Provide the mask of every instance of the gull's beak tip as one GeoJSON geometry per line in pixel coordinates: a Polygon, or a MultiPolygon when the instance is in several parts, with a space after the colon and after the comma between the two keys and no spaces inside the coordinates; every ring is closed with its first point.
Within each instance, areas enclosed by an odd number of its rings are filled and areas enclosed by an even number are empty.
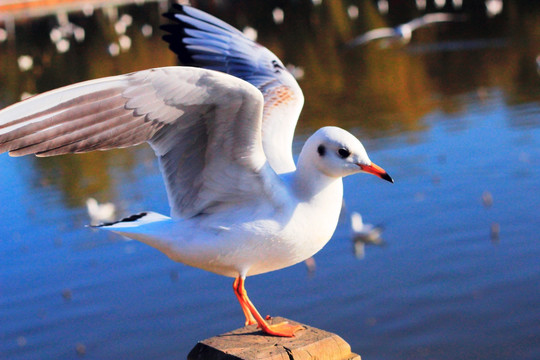
{"type": "Polygon", "coordinates": [[[385,173],[381,175],[381,178],[388,181],[392,183],[394,183],[394,179],[387,173],[385,173]]]}
{"type": "Polygon", "coordinates": [[[370,165],[360,165],[361,168],[364,172],[372,174],[384,180],[394,183],[393,179],[384,169],[377,165],[373,163],[370,165]]]}

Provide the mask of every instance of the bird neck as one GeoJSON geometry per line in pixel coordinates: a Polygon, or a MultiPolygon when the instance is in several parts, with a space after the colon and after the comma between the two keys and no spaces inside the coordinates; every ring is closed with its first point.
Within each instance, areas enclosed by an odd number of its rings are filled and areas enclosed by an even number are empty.
{"type": "Polygon", "coordinates": [[[331,177],[318,170],[309,162],[304,162],[300,161],[296,170],[293,174],[292,181],[292,186],[294,194],[301,200],[305,200],[318,198],[327,194],[333,197],[338,197],[340,202],[341,200],[343,191],[341,178],[331,177]]]}

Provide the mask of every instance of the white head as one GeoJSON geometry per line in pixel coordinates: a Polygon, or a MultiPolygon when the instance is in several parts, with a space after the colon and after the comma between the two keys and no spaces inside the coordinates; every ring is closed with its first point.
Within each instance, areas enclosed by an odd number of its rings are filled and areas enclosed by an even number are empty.
{"type": "Polygon", "coordinates": [[[306,166],[310,166],[314,167],[327,176],[333,178],[338,178],[361,172],[365,172],[373,174],[387,181],[393,182],[392,178],[383,169],[371,162],[363,146],[359,140],[347,131],[337,127],[323,127],[313,134],[306,142],[302,150],[298,163],[298,167],[306,166]]]}

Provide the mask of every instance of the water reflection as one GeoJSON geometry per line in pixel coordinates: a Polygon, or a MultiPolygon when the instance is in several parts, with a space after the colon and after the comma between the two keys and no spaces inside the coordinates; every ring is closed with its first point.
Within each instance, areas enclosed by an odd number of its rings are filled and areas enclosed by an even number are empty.
{"type": "MultiPolygon", "coordinates": [[[[402,132],[421,131],[427,125],[419,120],[439,106],[443,112],[456,113],[468,105],[461,102],[438,104],[434,98],[496,87],[520,96],[504,100],[514,104],[528,101],[539,92],[535,64],[538,39],[534,32],[538,25],[534,9],[539,6],[525,1],[509,2],[502,13],[492,19],[485,15],[485,9],[465,4],[459,13],[468,13],[472,20],[457,27],[448,25],[435,29],[419,30],[410,48],[381,50],[376,47],[366,47],[343,54],[341,45],[363,31],[412,18],[418,13],[417,9],[396,4],[380,15],[380,2],[361,1],[352,8],[343,1],[328,1],[315,5],[309,1],[287,2],[279,8],[269,1],[263,5],[245,1],[238,1],[234,7],[212,5],[202,1],[198,5],[241,28],[250,27],[259,34],[259,40],[284,60],[302,71],[301,85],[307,100],[299,125],[300,133],[330,124],[357,128],[371,136],[402,132]],[[439,46],[450,42],[456,46],[446,48],[439,46]],[[470,47],[470,41],[476,41],[476,47],[470,47]],[[493,41],[499,41],[497,47],[491,47],[493,41]]],[[[16,40],[0,43],[0,82],[4,85],[0,91],[0,105],[4,106],[26,96],[80,81],[153,67],[177,64],[175,56],[160,39],[160,32],[152,29],[162,22],[163,4],[146,3],[141,5],[92,9],[85,7],[70,13],[62,11],[28,21],[20,20],[15,24],[16,40]],[[61,40],[69,41],[69,48],[57,49],[61,40]]],[[[114,158],[127,166],[133,166],[134,162],[129,152],[112,152],[35,161],[47,183],[60,186],[66,194],[67,204],[77,204],[97,191],[111,192],[107,170],[96,174],[96,165],[110,162],[114,158]],[[90,186],[78,186],[88,178],[93,179],[90,186]]],[[[524,116],[511,118],[512,123],[538,121],[524,116]]]]}
{"type": "Polygon", "coordinates": [[[111,178],[113,168],[121,167],[125,174],[133,174],[134,169],[137,165],[136,153],[126,150],[116,150],[105,152],[93,152],[76,156],[62,156],[58,158],[52,158],[32,159],[34,165],[39,172],[39,178],[36,188],[43,186],[55,186],[63,191],[65,204],[70,207],[82,206],[88,197],[97,196],[101,199],[118,199],[116,191],[119,185],[111,178]]]}
{"type": "Polygon", "coordinates": [[[171,65],[175,64],[175,58],[161,41],[158,34],[148,28],[149,23],[159,25],[161,20],[161,7],[154,3],[135,5],[119,8],[96,9],[91,16],[87,17],[81,11],[69,13],[64,20],[58,20],[58,15],[51,15],[26,21],[17,22],[15,29],[17,35],[14,41],[7,41],[1,45],[0,63],[1,67],[0,78],[5,86],[2,90],[0,102],[3,106],[16,101],[23,92],[38,93],[65,85],[89,79],[134,71],[151,67],[171,65]],[[23,75],[13,66],[21,55],[33,59],[33,68],[23,75]],[[57,46],[61,39],[66,40],[71,36],[75,37],[78,32],[79,41],[75,41],[64,51],[59,52],[57,46]],[[108,50],[113,43],[119,46],[124,55],[113,60],[108,50]],[[80,33],[77,29],[84,29],[84,40],[80,33]]]}
{"type": "MultiPolygon", "coordinates": [[[[436,29],[420,29],[410,47],[383,50],[368,46],[345,53],[341,51],[343,43],[368,29],[400,23],[415,17],[425,4],[418,9],[400,4],[364,1],[352,5],[342,1],[327,1],[316,4],[310,1],[286,2],[277,7],[273,1],[262,4],[245,1],[237,1],[234,7],[201,1],[196,4],[240,28],[248,28],[257,33],[260,41],[302,74],[301,85],[307,99],[298,130],[304,132],[330,124],[356,128],[372,137],[392,133],[422,131],[427,125],[420,119],[436,109],[449,113],[459,113],[468,105],[464,101],[437,103],[437,97],[450,97],[463,93],[488,91],[493,88],[502,89],[504,101],[514,105],[529,101],[537,96],[539,88],[535,65],[539,39],[535,32],[539,24],[536,13],[540,5],[525,1],[509,2],[495,14],[490,6],[475,6],[471,1],[464,4],[447,4],[444,9],[468,15],[472,20],[458,26],[444,24],[436,29]]],[[[0,90],[0,105],[5,106],[27,96],[75,82],[148,68],[176,64],[176,58],[161,39],[159,31],[153,31],[163,20],[160,15],[166,5],[161,2],[118,7],[90,8],[86,4],[74,11],[55,11],[30,21],[19,17],[12,30],[16,32],[16,38],[0,43],[0,82],[4,85],[0,90]],[[59,49],[62,39],[69,42],[59,49]]],[[[120,152],[71,156],[35,161],[46,183],[61,187],[66,195],[66,202],[71,205],[77,204],[97,191],[113,196],[108,171],[96,173],[96,166],[114,161],[129,167],[135,163],[131,152],[120,152]]],[[[523,111],[508,119],[512,125],[537,125],[539,120],[523,111]]]]}

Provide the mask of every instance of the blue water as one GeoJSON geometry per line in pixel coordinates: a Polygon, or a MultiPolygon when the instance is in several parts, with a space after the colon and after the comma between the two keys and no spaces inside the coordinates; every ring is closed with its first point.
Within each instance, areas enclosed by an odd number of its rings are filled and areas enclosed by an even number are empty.
{"type": "MultiPolygon", "coordinates": [[[[364,117],[351,115],[338,122],[362,139],[372,160],[386,169],[396,181],[393,185],[364,174],[345,178],[345,211],[331,242],[315,256],[316,270],[310,274],[304,264],[247,279],[246,289],[261,313],[282,316],[339,334],[365,359],[539,359],[540,351],[540,81],[531,62],[524,75],[513,80],[494,76],[517,62],[485,63],[486,72],[473,79],[462,75],[468,64],[452,61],[448,75],[428,75],[430,91],[413,94],[411,99],[394,98],[395,103],[411,101],[416,106],[373,113],[371,117],[397,126],[367,125],[364,117]],[[347,212],[359,211],[367,222],[384,225],[385,247],[367,246],[364,259],[355,258],[347,212]],[[453,76],[458,77],[451,92],[434,86],[453,76]],[[492,206],[481,200],[488,192],[493,198],[492,206]],[[414,118],[414,124],[404,123],[402,118],[414,118]]],[[[244,319],[231,288],[232,280],[169,261],[165,255],[143,244],[85,227],[90,221],[83,201],[90,196],[117,204],[119,216],[146,210],[168,213],[165,191],[152,151],[146,146],[110,152],[48,159],[0,157],[0,359],[173,359],[184,358],[197,341],[240,327],[244,319]]],[[[295,143],[296,150],[318,120],[303,118],[295,143]]],[[[420,55],[389,52],[385,56],[406,57],[413,72],[420,55]]],[[[489,51],[517,51],[513,49],[488,49],[488,54],[455,54],[455,58],[489,58],[489,51]]],[[[339,103],[329,102],[327,112],[342,115],[339,103]]],[[[320,99],[307,97],[308,115],[310,103],[324,101],[325,90],[320,99]]],[[[306,89],[316,85],[301,83],[306,89]]]]}

